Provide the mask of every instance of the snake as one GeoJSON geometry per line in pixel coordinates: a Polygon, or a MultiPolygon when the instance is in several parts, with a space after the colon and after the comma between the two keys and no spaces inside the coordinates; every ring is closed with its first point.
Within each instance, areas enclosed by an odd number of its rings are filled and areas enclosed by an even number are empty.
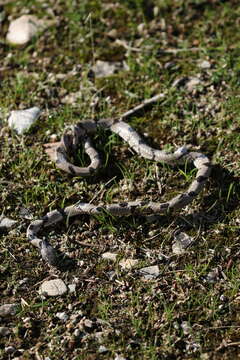
{"type": "Polygon", "coordinates": [[[86,214],[91,215],[110,214],[113,216],[146,215],[153,214],[168,214],[173,210],[179,210],[191,203],[203,188],[211,173],[211,162],[207,156],[200,152],[190,151],[190,145],[181,146],[173,152],[168,152],[164,150],[159,150],[149,146],[145,141],[125,120],[129,117],[148,106],[159,101],[165,95],[161,93],[150,98],[144,101],[139,105],[128,111],[118,118],[110,118],[97,120],[93,119],[83,120],[64,129],[61,140],[55,150],[55,159],[56,167],[74,176],[88,177],[94,175],[101,167],[101,161],[100,156],[94,147],[91,140],[91,135],[95,133],[100,129],[109,130],[118,135],[141,157],[161,163],[165,163],[174,166],[188,163],[192,163],[197,170],[195,177],[188,189],[169,200],[164,202],[156,202],[145,200],[139,200],[106,204],[96,204],[79,202],[61,209],[56,209],[49,212],[40,219],[32,221],[27,229],[27,239],[38,249],[43,260],[47,262],[50,266],[58,266],[59,262],[59,256],[57,250],[51,245],[49,241],[38,237],[39,232],[48,227],[71,217],[86,214]],[[81,167],[74,165],[70,160],[75,153],[81,143],[83,148],[90,159],[90,164],[86,167],[81,167]]]}

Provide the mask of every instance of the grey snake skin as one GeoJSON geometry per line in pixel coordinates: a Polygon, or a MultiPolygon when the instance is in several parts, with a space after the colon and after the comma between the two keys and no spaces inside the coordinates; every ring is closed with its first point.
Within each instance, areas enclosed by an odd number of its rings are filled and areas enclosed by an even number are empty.
{"type": "Polygon", "coordinates": [[[100,157],[98,153],[92,145],[89,135],[96,132],[98,128],[108,129],[117,134],[128,143],[131,148],[139,155],[147,159],[172,165],[181,164],[187,162],[192,162],[197,169],[196,177],[187,190],[166,202],[141,201],[141,200],[126,202],[122,202],[104,205],[94,205],[90,203],[84,203],[80,202],[60,210],[54,210],[48,213],[41,219],[33,221],[29,226],[27,230],[27,237],[31,244],[38,248],[43,259],[52,266],[58,265],[58,258],[56,250],[52,247],[48,241],[38,238],[38,233],[46,227],[50,226],[70,217],[85,214],[94,215],[98,215],[102,213],[108,213],[114,216],[141,215],[166,213],[172,210],[180,209],[192,202],[192,201],[203,188],[211,172],[211,163],[207,156],[201,153],[189,151],[187,146],[180,147],[173,153],[169,153],[155,149],[147,145],[137,132],[123,120],[150,104],[154,103],[163,97],[163,94],[159,94],[145,101],[133,109],[123,114],[120,119],[102,119],[98,121],[90,120],[83,121],[66,129],[62,137],[60,144],[56,149],[56,166],[64,171],[76,176],[89,176],[95,174],[101,165],[100,157]],[[69,155],[74,153],[78,146],[81,142],[85,150],[91,161],[89,167],[78,167],[69,162],[69,155]]]}

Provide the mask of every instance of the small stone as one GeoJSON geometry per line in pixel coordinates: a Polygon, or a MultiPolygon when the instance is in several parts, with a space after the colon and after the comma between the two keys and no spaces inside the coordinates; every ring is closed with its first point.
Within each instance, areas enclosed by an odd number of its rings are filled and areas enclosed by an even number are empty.
{"type": "Polygon", "coordinates": [[[34,35],[36,35],[37,32],[43,28],[43,21],[38,19],[36,16],[32,15],[24,15],[14,20],[10,23],[6,39],[10,43],[16,45],[23,45],[29,42],[34,35]]]}
{"type": "Polygon", "coordinates": [[[93,322],[89,319],[85,319],[84,322],[84,326],[90,329],[91,328],[93,327],[93,322]]]}
{"type": "Polygon", "coordinates": [[[116,29],[113,29],[111,30],[106,34],[111,38],[116,39],[118,37],[118,33],[116,29]]]}
{"type": "Polygon", "coordinates": [[[58,137],[57,134],[51,134],[50,137],[50,141],[51,143],[55,143],[56,142],[58,137]]]}
{"type": "Polygon", "coordinates": [[[107,260],[116,261],[117,259],[118,254],[116,253],[106,252],[102,254],[102,258],[107,260]]]}
{"type": "Polygon", "coordinates": [[[190,77],[186,84],[186,87],[189,92],[191,92],[195,89],[196,89],[197,86],[201,84],[201,80],[200,79],[195,77],[191,77],[191,79],[190,77]]]}
{"type": "Polygon", "coordinates": [[[39,116],[41,111],[38,107],[33,107],[28,109],[22,110],[17,110],[11,111],[10,118],[9,116],[8,123],[9,127],[16,130],[16,132],[20,135],[29,130],[29,129],[37,120],[39,116]]]}
{"type": "Polygon", "coordinates": [[[220,301],[225,302],[229,301],[228,300],[228,296],[227,298],[223,293],[220,297],[220,301]]]}
{"type": "Polygon", "coordinates": [[[68,320],[69,316],[64,312],[58,312],[56,313],[56,317],[58,317],[62,322],[66,322],[68,320]]]}
{"type": "Polygon", "coordinates": [[[70,284],[68,285],[69,293],[74,293],[76,290],[76,284],[70,284]]]}
{"type": "Polygon", "coordinates": [[[0,329],[0,336],[4,336],[2,337],[7,336],[11,333],[9,332],[11,332],[9,328],[7,327],[1,326],[0,329]]]}
{"type": "Polygon", "coordinates": [[[183,254],[188,247],[194,242],[193,238],[192,238],[185,233],[183,232],[178,232],[174,237],[174,242],[172,246],[172,250],[174,254],[178,255],[183,254]]]}
{"type": "Polygon", "coordinates": [[[123,66],[121,62],[112,62],[97,60],[95,64],[92,68],[92,70],[97,78],[104,77],[112,75],[123,68],[123,66]]]}
{"type": "Polygon", "coordinates": [[[98,351],[100,353],[107,353],[109,351],[104,345],[100,345],[98,351]]]}
{"type": "Polygon", "coordinates": [[[135,259],[128,258],[126,259],[122,259],[119,263],[120,266],[124,269],[131,269],[135,266],[137,265],[138,261],[139,260],[135,259]]]}
{"type": "Polygon", "coordinates": [[[39,293],[42,295],[53,296],[57,296],[62,295],[67,292],[67,288],[64,282],[60,279],[56,279],[52,280],[43,282],[39,290],[39,293]]]}
{"type": "Polygon", "coordinates": [[[117,356],[113,359],[116,360],[126,360],[126,358],[121,355],[115,355],[117,356]]]}
{"type": "Polygon", "coordinates": [[[6,317],[15,315],[17,311],[18,305],[15,303],[11,304],[5,304],[0,306],[0,317],[6,317]]]}
{"type": "Polygon", "coordinates": [[[17,222],[17,221],[11,219],[3,216],[0,216],[0,231],[3,230],[8,230],[12,229],[17,222]]]}
{"type": "Polygon", "coordinates": [[[203,60],[203,61],[199,63],[199,67],[202,69],[207,69],[211,68],[211,63],[209,61],[205,60],[203,60]]]}
{"type": "Polygon", "coordinates": [[[75,337],[79,337],[81,334],[81,333],[80,329],[75,329],[73,334],[75,337]]]}
{"type": "Polygon", "coordinates": [[[139,270],[140,274],[143,275],[144,279],[151,280],[149,279],[154,279],[158,277],[160,273],[159,267],[156,265],[153,266],[145,267],[139,270]]]}
{"type": "Polygon", "coordinates": [[[144,31],[146,27],[145,23],[141,23],[137,26],[137,30],[139,34],[143,35],[145,31],[144,31]]]}
{"type": "Polygon", "coordinates": [[[15,348],[12,346],[7,346],[6,348],[5,346],[5,351],[7,354],[11,354],[15,352],[15,348]]]}

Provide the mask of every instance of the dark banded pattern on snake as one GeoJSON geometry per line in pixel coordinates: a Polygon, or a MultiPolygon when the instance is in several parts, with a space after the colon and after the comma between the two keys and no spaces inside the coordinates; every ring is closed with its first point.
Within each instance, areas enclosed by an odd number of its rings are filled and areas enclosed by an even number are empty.
{"type": "Polygon", "coordinates": [[[155,102],[162,98],[162,93],[144,102],[133,109],[127,112],[119,119],[102,119],[98,121],[90,120],[86,120],[74,125],[66,130],[63,135],[59,146],[56,150],[56,166],[64,171],[76,176],[89,176],[93,174],[100,168],[101,164],[100,158],[98,152],[94,149],[89,136],[99,128],[108,129],[117,134],[128,143],[131,148],[139,155],[145,158],[159,162],[167,163],[171,165],[181,164],[186,162],[192,162],[197,169],[196,177],[187,190],[168,201],[161,203],[149,201],[134,201],[103,205],[94,205],[90,203],[79,203],[72,205],[60,210],[54,210],[46,214],[42,219],[33,221],[29,226],[27,230],[27,237],[31,243],[40,249],[41,257],[51,265],[57,265],[58,260],[55,249],[45,240],[38,238],[38,233],[44,228],[61,221],[65,218],[85,214],[94,215],[98,215],[104,212],[116,216],[159,214],[182,208],[191,203],[193,200],[203,188],[211,172],[211,163],[207,156],[198,152],[190,152],[188,146],[179,147],[174,153],[169,153],[155,149],[147,145],[138,133],[129,125],[122,120],[147,105],[155,102]],[[81,142],[84,148],[91,161],[89,167],[78,167],[69,162],[69,155],[74,153],[81,142]]]}

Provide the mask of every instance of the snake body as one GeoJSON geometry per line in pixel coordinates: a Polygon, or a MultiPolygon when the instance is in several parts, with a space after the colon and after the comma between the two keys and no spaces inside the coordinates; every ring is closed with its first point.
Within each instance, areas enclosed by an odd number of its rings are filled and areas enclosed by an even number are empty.
{"type": "Polygon", "coordinates": [[[46,227],[53,225],[69,217],[85,214],[94,215],[98,215],[104,213],[108,213],[114,216],[142,215],[153,214],[159,214],[182,208],[189,204],[197,195],[201,191],[209,176],[211,171],[211,163],[207,156],[199,152],[193,152],[188,150],[188,146],[184,146],[179,148],[173,153],[158,150],[148,146],[140,135],[128,124],[123,120],[136,111],[151,103],[156,102],[161,96],[158,95],[148,100],[131,110],[127,112],[119,119],[102,119],[98,121],[90,120],[83,121],[65,130],[61,140],[60,144],[56,149],[56,166],[64,171],[76,176],[89,176],[94,174],[101,166],[100,156],[91,143],[90,135],[96,132],[98,128],[108,129],[117,134],[128,143],[131,148],[139,155],[147,159],[172,165],[176,165],[191,161],[197,169],[196,177],[186,191],[165,202],[139,201],[122,202],[104,205],[94,205],[90,203],[84,203],[80,202],[60,210],[54,210],[48,213],[41,219],[33,221],[29,226],[27,230],[27,237],[30,242],[40,250],[42,258],[51,265],[57,265],[58,261],[55,249],[50,245],[48,241],[38,238],[38,233],[46,227]],[[82,144],[91,161],[89,167],[78,167],[68,161],[70,155],[75,153],[80,142],[82,144]]]}

